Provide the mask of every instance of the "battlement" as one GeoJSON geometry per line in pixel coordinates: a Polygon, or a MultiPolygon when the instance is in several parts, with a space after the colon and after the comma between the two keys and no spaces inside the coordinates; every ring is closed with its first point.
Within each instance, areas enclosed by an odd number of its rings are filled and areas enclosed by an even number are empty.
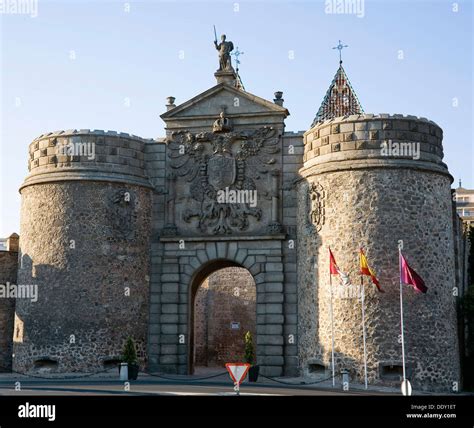
{"type": "Polygon", "coordinates": [[[331,123],[351,121],[367,120],[380,119],[396,119],[415,120],[428,123],[439,127],[436,123],[424,117],[420,117],[412,115],[395,114],[381,113],[377,114],[369,113],[362,114],[357,114],[345,116],[338,117],[331,119],[326,120],[316,123],[314,127],[318,127],[325,124],[331,123]]]}
{"type": "Polygon", "coordinates": [[[161,144],[161,142],[151,139],[146,139],[126,133],[118,133],[114,131],[110,131],[83,129],[74,130],[63,130],[40,135],[29,146],[29,159],[28,166],[30,173],[22,187],[41,182],[68,180],[82,180],[119,181],[150,186],[146,173],[145,160],[145,144],[161,144]]]}
{"type": "Polygon", "coordinates": [[[304,135],[306,131],[302,130],[298,131],[285,131],[283,135],[285,137],[292,137],[296,136],[297,137],[302,136],[300,137],[304,136],[304,135]]]}
{"type": "Polygon", "coordinates": [[[409,115],[393,114],[361,114],[335,118],[320,122],[304,134],[304,156],[305,168],[318,164],[336,161],[372,159],[377,158],[386,160],[393,163],[398,161],[407,162],[431,163],[441,166],[443,170],[447,170],[442,161],[444,153],[442,145],[443,131],[436,123],[425,118],[409,115]],[[400,149],[409,150],[415,150],[417,153],[404,153],[400,149]]]}
{"type": "Polygon", "coordinates": [[[131,134],[122,132],[118,132],[110,130],[106,131],[102,130],[80,129],[71,129],[69,130],[61,130],[48,133],[42,134],[34,139],[33,142],[47,138],[62,136],[73,135],[88,135],[92,134],[95,135],[114,136],[118,136],[127,138],[131,138],[144,141],[145,142],[154,142],[155,140],[151,138],[147,139],[131,134]]]}

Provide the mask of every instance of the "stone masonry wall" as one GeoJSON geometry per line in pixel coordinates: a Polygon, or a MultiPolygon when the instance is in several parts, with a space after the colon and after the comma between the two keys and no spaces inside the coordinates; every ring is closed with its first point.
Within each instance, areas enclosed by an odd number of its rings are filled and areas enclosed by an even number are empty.
{"type": "MultiPolygon", "coordinates": [[[[158,360],[157,356],[160,352],[160,344],[156,334],[156,327],[155,320],[159,319],[161,312],[161,305],[158,297],[161,290],[160,277],[162,272],[163,248],[159,241],[160,233],[165,224],[165,210],[168,197],[166,191],[166,145],[163,139],[152,142],[150,141],[145,147],[145,153],[146,169],[149,180],[153,187],[152,198],[152,218],[150,242],[151,242],[150,249],[151,273],[150,278],[150,322],[148,334],[148,344],[149,366],[153,369],[158,364],[158,360]]],[[[168,273],[173,273],[178,270],[178,266],[169,266],[163,269],[168,273]]]]}
{"type": "Polygon", "coordinates": [[[249,330],[254,338],[256,334],[256,288],[252,277],[244,268],[228,267],[212,273],[202,284],[195,297],[195,332],[194,336],[195,346],[195,366],[223,366],[229,361],[244,362],[244,335],[249,330]]]}
{"type": "MultiPolygon", "coordinates": [[[[0,298],[0,372],[11,370],[12,364],[13,334],[15,307],[15,300],[10,298],[0,298]]],[[[18,248],[14,248],[15,251],[0,251],[0,284],[5,285],[8,283],[17,285],[18,252],[18,248]]]]}
{"type": "MultiPolygon", "coordinates": [[[[243,267],[249,270],[256,284],[257,301],[256,332],[257,361],[264,376],[279,376],[297,369],[296,337],[296,250],[286,251],[286,221],[294,225],[296,221],[296,205],[283,207],[283,185],[294,182],[303,153],[302,134],[285,135],[284,120],[289,113],[278,99],[273,103],[223,83],[177,106],[171,103],[161,118],[165,121],[166,137],[165,144],[147,145],[151,157],[149,174],[155,174],[157,170],[151,167],[152,163],[166,166],[166,175],[150,179],[155,187],[154,198],[157,202],[156,209],[164,209],[165,226],[158,215],[153,218],[152,266],[149,346],[150,352],[150,371],[189,374],[193,368],[193,340],[192,312],[194,295],[205,276],[224,267],[243,267]],[[248,204],[230,202],[222,203],[215,200],[216,190],[231,189],[257,190],[257,207],[249,208],[248,204]],[[233,133],[213,133],[213,125],[223,111],[230,121],[233,133]],[[293,139],[298,147],[294,152],[284,151],[293,139]],[[284,288],[286,268],[291,276],[288,288],[284,288]],[[291,343],[284,340],[292,335],[291,343]],[[162,184],[165,188],[160,196],[162,184]]],[[[285,191],[289,194],[293,191],[288,187],[285,191]]]]}
{"type": "Polygon", "coordinates": [[[286,239],[282,246],[284,265],[284,283],[283,287],[284,297],[284,308],[285,320],[283,332],[285,345],[284,352],[285,376],[298,376],[298,333],[297,324],[298,320],[297,291],[298,287],[297,278],[297,197],[295,189],[295,183],[299,176],[298,170],[301,168],[304,148],[303,139],[303,132],[285,132],[283,139],[283,150],[282,161],[283,165],[282,180],[282,220],[286,233],[286,239]]]}
{"type": "Polygon", "coordinates": [[[358,251],[361,246],[365,249],[370,264],[375,270],[385,293],[378,293],[369,279],[365,279],[366,327],[369,382],[399,382],[399,378],[387,377],[384,367],[401,366],[398,254],[398,240],[404,240],[404,254],[411,265],[424,279],[428,287],[427,294],[418,294],[410,287],[404,286],[405,335],[408,376],[415,388],[449,392],[460,382],[456,316],[454,244],[450,185],[453,180],[442,161],[441,130],[431,122],[397,116],[376,117],[368,115],[339,119],[337,125],[326,122],[307,132],[320,137],[329,134],[329,148],[333,131],[350,133],[352,138],[359,138],[346,150],[341,146],[334,152],[325,152],[319,160],[313,149],[307,152],[305,167],[299,172],[306,178],[298,184],[298,237],[299,319],[300,358],[303,371],[308,372],[311,364],[331,365],[331,343],[329,267],[328,249],[330,245],[340,269],[349,274],[352,286],[339,286],[337,276],[333,276],[334,339],[337,371],[348,368],[353,378],[363,381],[363,356],[361,314],[361,303],[359,299],[358,251]],[[380,155],[381,144],[385,140],[384,129],[395,138],[411,133],[412,141],[424,142],[427,149],[418,160],[380,155]],[[312,185],[318,192],[314,202],[308,199],[312,185]]]}
{"type": "Polygon", "coordinates": [[[38,285],[38,302],[23,299],[17,302],[13,367],[19,371],[29,371],[39,368],[39,362],[47,360],[49,367],[60,372],[102,370],[106,361],[120,358],[126,338],[132,337],[136,342],[140,363],[146,366],[149,298],[149,242],[151,230],[151,187],[144,171],[144,150],[146,141],[129,135],[98,131],[81,130],[46,134],[29,145],[32,158],[31,172],[22,187],[21,229],[19,283],[38,285]],[[95,156],[68,156],[64,159],[47,151],[63,143],[78,147],[85,142],[94,145],[95,156]]]}
{"type": "Polygon", "coordinates": [[[22,340],[15,342],[14,369],[20,371],[32,370],[37,359],[48,358],[58,362],[58,371],[94,371],[102,369],[106,360],[119,358],[125,341],[130,335],[136,342],[141,363],[146,363],[146,338],[148,323],[148,283],[149,267],[148,246],[151,204],[149,190],[135,186],[86,182],[65,182],[30,186],[22,190],[21,245],[22,266],[19,270],[19,283],[38,285],[38,302],[17,301],[17,314],[21,322],[22,340]],[[115,216],[120,215],[111,199],[125,191],[131,194],[131,233],[120,234],[121,223],[115,223],[115,216]]]}
{"type": "Polygon", "coordinates": [[[29,158],[28,167],[30,174],[26,179],[24,184],[44,182],[66,178],[76,180],[81,178],[123,182],[125,180],[131,183],[150,186],[145,170],[145,145],[154,141],[148,140],[125,133],[119,133],[112,131],[82,129],[79,130],[58,131],[42,135],[34,140],[29,146],[29,158]]]}
{"type": "Polygon", "coordinates": [[[156,305],[160,311],[160,316],[152,315],[150,319],[150,342],[160,344],[158,364],[149,366],[152,371],[186,374],[191,370],[189,349],[191,349],[192,331],[189,324],[192,299],[198,287],[206,277],[216,270],[230,266],[238,266],[246,268],[251,274],[256,285],[257,299],[257,331],[256,338],[257,362],[260,366],[263,374],[269,376],[279,376],[283,375],[284,349],[283,332],[284,317],[282,243],[283,236],[272,235],[245,239],[230,236],[189,239],[183,242],[176,238],[162,238],[164,243],[159,292],[153,290],[150,297],[151,305],[156,305]]]}

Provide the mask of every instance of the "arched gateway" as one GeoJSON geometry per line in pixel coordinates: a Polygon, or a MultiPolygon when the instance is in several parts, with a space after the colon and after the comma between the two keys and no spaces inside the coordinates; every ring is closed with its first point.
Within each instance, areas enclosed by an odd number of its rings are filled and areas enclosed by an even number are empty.
{"type": "MultiPolygon", "coordinates": [[[[242,266],[251,274],[256,287],[255,320],[257,363],[264,376],[309,374],[331,369],[333,356],[336,371],[349,370],[353,379],[364,379],[364,348],[366,352],[369,382],[391,382],[391,371],[400,369],[399,325],[398,262],[397,240],[403,240],[409,259],[431,289],[424,297],[407,292],[404,312],[411,344],[406,358],[413,386],[448,391],[460,379],[455,297],[452,289],[462,289],[464,279],[458,271],[462,258],[460,229],[453,209],[450,188],[452,179],[443,161],[442,130],[434,122],[412,116],[364,114],[341,63],[311,128],[304,133],[286,133],[284,120],[289,114],[278,91],[272,103],[247,92],[226,56],[215,76],[218,84],[178,106],[170,96],[163,117],[167,137],[151,140],[112,131],[68,130],[41,135],[29,145],[29,173],[21,188],[22,200],[18,284],[39,284],[38,302],[22,299],[0,309],[8,323],[0,338],[6,345],[0,359],[21,373],[46,367],[57,372],[102,370],[118,359],[129,336],[136,341],[140,365],[150,371],[185,374],[193,372],[195,292],[206,276],[220,268],[242,266]],[[328,246],[353,283],[359,282],[357,259],[359,246],[364,246],[386,292],[380,295],[373,287],[366,286],[367,347],[362,347],[361,304],[357,295],[350,299],[336,294],[333,302],[328,274],[328,246]],[[415,143],[411,159],[397,152],[398,142],[415,143]]],[[[17,259],[14,253],[2,262],[10,264],[17,259]]]]}
{"type": "MultiPolygon", "coordinates": [[[[209,237],[207,241],[191,241],[186,244],[186,250],[179,248],[179,244],[171,238],[163,238],[166,256],[163,260],[164,271],[176,271],[172,273],[162,273],[161,296],[159,322],[159,345],[155,348],[159,354],[159,363],[157,369],[168,372],[189,373],[193,371],[194,317],[194,300],[198,287],[208,275],[223,268],[236,266],[246,268],[255,282],[257,296],[256,301],[256,338],[257,361],[261,366],[264,374],[273,375],[283,375],[285,367],[285,354],[290,353],[295,345],[286,343],[284,333],[285,329],[284,302],[283,246],[285,241],[282,236],[256,240],[252,239],[244,240],[228,238],[224,239],[209,237]],[[178,270],[172,266],[179,266],[178,270]]],[[[232,288],[232,284],[227,285],[232,288]]]]}
{"type": "Polygon", "coordinates": [[[246,361],[246,341],[248,333],[253,344],[253,350],[251,363],[255,365],[255,346],[254,339],[257,335],[256,318],[257,289],[252,275],[248,270],[227,261],[218,260],[206,266],[201,275],[196,275],[191,288],[190,304],[191,334],[190,344],[192,348],[189,354],[189,372],[195,373],[221,372],[227,362],[236,361],[246,361]],[[202,279],[206,272],[212,272],[203,279],[202,279]]]}
{"type": "Polygon", "coordinates": [[[152,264],[149,350],[149,365],[151,370],[185,374],[193,371],[193,301],[196,288],[211,271],[228,266],[242,266],[251,273],[256,286],[256,337],[257,361],[264,376],[297,375],[297,345],[296,248],[295,244],[296,200],[292,193],[303,151],[301,134],[284,133],[284,119],[289,115],[278,92],[273,103],[244,91],[234,69],[216,71],[217,85],[176,107],[173,96],[168,99],[168,111],[161,116],[166,124],[166,138],[161,141],[163,149],[150,146],[150,176],[156,187],[153,215],[157,232],[152,243],[152,264]],[[164,164],[166,173],[160,169],[164,164]]]}

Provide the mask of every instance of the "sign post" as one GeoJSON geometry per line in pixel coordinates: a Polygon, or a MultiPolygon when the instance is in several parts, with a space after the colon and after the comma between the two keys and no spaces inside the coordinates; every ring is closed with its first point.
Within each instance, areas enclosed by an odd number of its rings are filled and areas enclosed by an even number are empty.
{"type": "Polygon", "coordinates": [[[251,364],[245,363],[226,363],[225,365],[228,372],[230,376],[234,383],[234,390],[236,391],[236,395],[240,395],[240,384],[245,378],[247,374],[251,364]]]}

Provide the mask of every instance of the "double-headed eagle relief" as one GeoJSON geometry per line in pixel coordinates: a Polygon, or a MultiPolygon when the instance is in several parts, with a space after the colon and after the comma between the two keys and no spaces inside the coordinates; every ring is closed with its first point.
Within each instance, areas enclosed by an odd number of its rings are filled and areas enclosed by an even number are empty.
{"type": "MultiPolygon", "coordinates": [[[[176,173],[176,177],[184,177],[189,184],[189,195],[195,206],[188,207],[182,212],[184,222],[191,222],[193,218],[198,218],[198,228],[203,232],[210,231],[215,234],[226,234],[234,231],[245,231],[249,226],[249,216],[259,221],[262,215],[261,207],[251,205],[247,202],[220,201],[219,192],[228,192],[257,191],[256,181],[269,172],[277,160],[272,156],[280,151],[278,131],[272,127],[267,126],[251,131],[233,132],[230,120],[222,113],[213,125],[213,132],[192,133],[188,131],[174,131],[168,139],[170,165],[176,173]]],[[[257,200],[272,198],[267,189],[258,188],[257,200]]]]}

